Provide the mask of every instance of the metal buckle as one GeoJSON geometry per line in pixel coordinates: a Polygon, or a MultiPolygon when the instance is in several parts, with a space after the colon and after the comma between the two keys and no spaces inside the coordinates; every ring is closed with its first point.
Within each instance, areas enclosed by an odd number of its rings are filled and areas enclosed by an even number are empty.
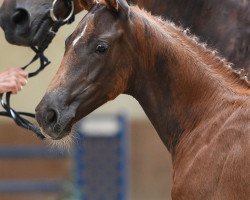
{"type": "MultiPolygon", "coordinates": [[[[55,22],[58,22],[59,20],[56,16],[54,12],[54,8],[56,3],[58,0],[54,0],[52,4],[52,8],[50,10],[50,15],[51,19],[55,22]]],[[[74,14],[74,3],[75,2],[71,1],[71,11],[69,15],[64,19],[61,21],[64,23],[68,22],[74,14]]]]}

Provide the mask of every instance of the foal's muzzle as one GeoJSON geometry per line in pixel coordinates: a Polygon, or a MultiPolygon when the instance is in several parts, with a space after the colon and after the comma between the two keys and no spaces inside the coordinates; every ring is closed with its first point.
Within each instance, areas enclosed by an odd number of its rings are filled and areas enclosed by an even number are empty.
{"type": "Polygon", "coordinates": [[[36,109],[36,117],[37,121],[42,129],[43,129],[45,136],[50,136],[52,139],[57,140],[61,139],[70,133],[70,132],[72,125],[72,121],[74,120],[76,108],[74,105],[70,105],[68,104],[64,101],[66,94],[62,92],[51,92],[45,95],[44,97],[39,104],[36,109]]]}
{"type": "Polygon", "coordinates": [[[40,103],[39,105],[36,109],[36,118],[39,124],[43,129],[46,133],[48,135],[53,139],[60,139],[60,137],[62,133],[62,127],[59,122],[59,113],[57,109],[47,106],[40,106],[40,103]]]}

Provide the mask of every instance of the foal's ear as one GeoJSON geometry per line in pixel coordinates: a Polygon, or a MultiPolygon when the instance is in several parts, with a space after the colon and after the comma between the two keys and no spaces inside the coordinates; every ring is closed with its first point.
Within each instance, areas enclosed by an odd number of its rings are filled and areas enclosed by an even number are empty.
{"type": "Polygon", "coordinates": [[[84,10],[85,10],[89,11],[92,7],[93,6],[98,2],[95,0],[78,0],[78,1],[82,8],[83,6],[84,10]]]}
{"type": "Polygon", "coordinates": [[[126,0],[105,0],[108,6],[109,6],[113,9],[114,9],[119,12],[120,11],[122,11],[126,13],[126,15],[129,11],[129,6],[126,0]]]}

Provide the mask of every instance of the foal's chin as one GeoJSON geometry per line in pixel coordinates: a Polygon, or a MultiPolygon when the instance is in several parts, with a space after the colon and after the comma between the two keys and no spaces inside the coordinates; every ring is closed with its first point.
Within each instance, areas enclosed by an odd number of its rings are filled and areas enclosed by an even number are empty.
{"type": "Polygon", "coordinates": [[[72,125],[68,128],[64,130],[59,134],[57,133],[47,132],[43,131],[43,135],[45,136],[45,140],[50,144],[52,148],[56,148],[62,150],[69,150],[73,144],[74,144],[77,139],[77,127],[76,123],[72,125]],[[53,137],[50,135],[56,135],[54,134],[58,134],[58,137],[53,137]]]}
{"type": "Polygon", "coordinates": [[[61,128],[61,125],[59,130],[56,130],[59,128],[57,128],[59,124],[55,124],[53,127],[49,127],[49,128],[45,130],[43,128],[43,133],[46,138],[52,140],[59,141],[66,137],[70,136],[74,134],[74,130],[75,124],[77,122],[71,123],[73,122],[64,122],[65,125],[66,126],[61,128]]]}

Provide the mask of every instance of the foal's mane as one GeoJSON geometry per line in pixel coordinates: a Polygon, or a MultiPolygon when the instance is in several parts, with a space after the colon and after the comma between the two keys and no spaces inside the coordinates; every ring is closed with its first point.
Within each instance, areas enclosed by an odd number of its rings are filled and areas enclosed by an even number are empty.
{"type": "Polygon", "coordinates": [[[199,56],[204,64],[211,67],[211,69],[219,75],[226,80],[230,80],[234,85],[239,84],[246,89],[250,89],[250,82],[247,78],[247,74],[248,75],[244,69],[239,69],[237,70],[233,69],[233,64],[229,62],[224,58],[221,57],[217,51],[212,49],[208,47],[206,43],[202,43],[198,38],[190,33],[189,29],[184,29],[175,25],[174,23],[167,20],[163,20],[161,17],[157,17],[152,15],[148,12],[142,9],[137,6],[131,6],[131,15],[136,17],[134,18],[135,22],[141,19],[146,19],[141,21],[145,22],[145,20],[153,22],[150,27],[152,31],[158,31],[160,27],[160,29],[166,32],[170,32],[176,36],[177,36],[181,43],[194,52],[199,56]]]}

